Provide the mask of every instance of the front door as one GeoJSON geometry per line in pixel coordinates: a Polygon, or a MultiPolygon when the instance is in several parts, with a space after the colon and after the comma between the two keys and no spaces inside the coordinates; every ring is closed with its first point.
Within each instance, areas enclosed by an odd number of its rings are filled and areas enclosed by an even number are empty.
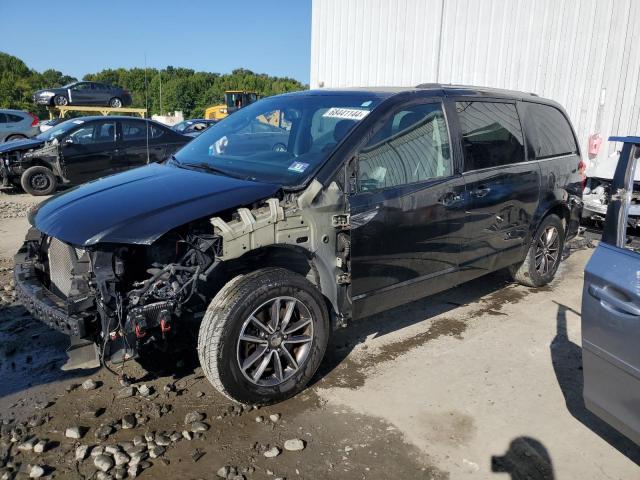
{"type": "Polygon", "coordinates": [[[537,162],[526,162],[523,135],[515,103],[459,100],[455,103],[464,155],[464,176],[469,203],[465,231],[465,238],[460,258],[460,266],[465,280],[521,261],[523,242],[529,231],[538,205],[540,186],[540,170],[537,162]]]}
{"type": "Polygon", "coordinates": [[[626,232],[630,195],[624,193],[633,191],[634,174],[640,153],[640,137],[627,138],[617,168],[611,191],[620,193],[613,195],[608,207],[603,238],[593,254],[585,269],[582,309],[582,345],[585,404],[587,408],[640,445],[640,250],[628,243],[626,232]]]}
{"type": "MultiPolygon", "coordinates": [[[[73,184],[79,184],[114,173],[112,160],[116,152],[116,120],[99,120],[80,124],[81,126],[62,139],[62,156],[66,178],[73,184]]],[[[83,120],[74,120],[80,122],[83,120]]]]}
{"type": "Polygon", "coordinates": [[[70,103],[73,103],[75,105],[91,105],[95,103],[95,98],[93,94],[92,84],[89,82],[80,82],[71,87],[68,92],[69,96],[70,103]]]}
{"type": "Polygon", "coordinates": [[[449,134],[442,104],[439,100],[426,103],[414,103],[398,108],[357,156],[358,170],[358,191],[350,197],[351,222],[352,294],[356,316],[364,316],[408,302],[451,286],[453,275],[457,268],[457,259],[464,212],[463,204],[464,180],[454,167],[449,134]]]}

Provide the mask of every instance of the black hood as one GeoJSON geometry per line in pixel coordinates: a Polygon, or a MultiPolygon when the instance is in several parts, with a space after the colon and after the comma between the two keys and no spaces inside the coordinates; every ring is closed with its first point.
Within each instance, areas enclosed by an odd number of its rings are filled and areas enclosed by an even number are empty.
{"type": "Polygon", "coordinates": [[[176,167],[170,164],[153,164],[91,182],[54,197],[44,202],[30,214],[29,220],[34,227],[50,236],[76,246],[87,246],[99,243],[151,244],[162,235],[172,229],[197,219],[215,215],[224,210],[245,205],[274,196],[282,188],[277,185],[242,180],[220,175],[176,167]]]}
{"type": "Polygon", "coordinates": [[[0,144],[0,153],[5,153],[13,151],[23,150],[27,150],[39,147],[45,143],[46,141],[35,138],[31,139],[27,139],[5,142],[0,144]]]}

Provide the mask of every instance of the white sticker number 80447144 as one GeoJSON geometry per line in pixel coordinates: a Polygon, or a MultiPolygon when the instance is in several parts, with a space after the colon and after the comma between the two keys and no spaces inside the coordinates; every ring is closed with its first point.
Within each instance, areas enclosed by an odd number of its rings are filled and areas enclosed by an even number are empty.
{"type": "Polygon", "coordinates": [[[333,118],[348,119],[352,120],[357,121],[361,120],[369,114],[368,110],[348,108],[333,107],[326,111],[322,116],[326,118],[333,118]]]}

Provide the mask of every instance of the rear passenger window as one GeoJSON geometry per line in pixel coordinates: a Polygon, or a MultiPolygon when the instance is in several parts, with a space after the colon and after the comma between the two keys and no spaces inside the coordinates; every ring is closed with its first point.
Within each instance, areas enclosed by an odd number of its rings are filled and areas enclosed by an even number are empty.
{"type": "Polygon", "coordinates": [[[557,156],[573,154],[577,153],[578,149],[570,124],[562,112],[556,108],[551,106],[527,102],[523,102],[526,106],[524,122],[528,135],[528,139],[533,147],[534,153],[536,159],[542,159],[557,156]]]}
{"type": "Polygon", "coordinates": [[[123,139],[126,141],[139,140],[146,139],[147,133],[145,130],[146,123],[139,121],[122,121],[123,139]]]}
{"type": "Polygon", "coordinates": [[[453,170],[448,131],[441,103],[431,103],[403,109],[395,113],[359,154],[359,182],[361,191],[367,191],[413,183],[453,175],[453,170]]]}
{"type": "Polygon", "coordinates": [[[23,121],[25,119],[24,118],[18,115],[10,114],[6,114],[8,123],[18,123],[23,121]]]}
{"type": "Polygon", "coordinates": [[[155,139],[160,137],[164,135],[165,131],[157,126],[153,125],[150,125],[151,138],[155,139]]]}
{"type": "Polygon", "coordinates": [[[511,164],[521,162],[525,160],[523,137],[519,119],[515,105],[508,103],[486,102],[456,102],[456,109],[458,113],[461,129],[466,171],[511,164]]]}

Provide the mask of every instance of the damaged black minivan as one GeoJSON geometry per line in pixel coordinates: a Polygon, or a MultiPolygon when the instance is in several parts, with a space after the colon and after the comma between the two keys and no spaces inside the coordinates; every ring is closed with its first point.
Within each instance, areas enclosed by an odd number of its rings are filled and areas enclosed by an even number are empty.
{"type": "Polygon", "coordinates": [[[508,268],[518,282],[536,288],[551,281],[558,267],[565,240],[576,233],[581,212],[580,151],[564,109],[555,103],[527,93],[428,84],[412,88],[325,90],[292,93],[259,100],[218,123],[167,160],[89,183],[46,201],[30,214],[31,229],[15,260],[16,291],[33,316],[89,344],[103,363],[144,356],[152,347],[167,350],[190,325],[198,325],[197,353],[206,376],[219,391],[238,402],[261,404],[277,402],[298,393],[314,375],[325,353],[331,330],[350,321],[441,291],[498,269],[508,268]]]}

